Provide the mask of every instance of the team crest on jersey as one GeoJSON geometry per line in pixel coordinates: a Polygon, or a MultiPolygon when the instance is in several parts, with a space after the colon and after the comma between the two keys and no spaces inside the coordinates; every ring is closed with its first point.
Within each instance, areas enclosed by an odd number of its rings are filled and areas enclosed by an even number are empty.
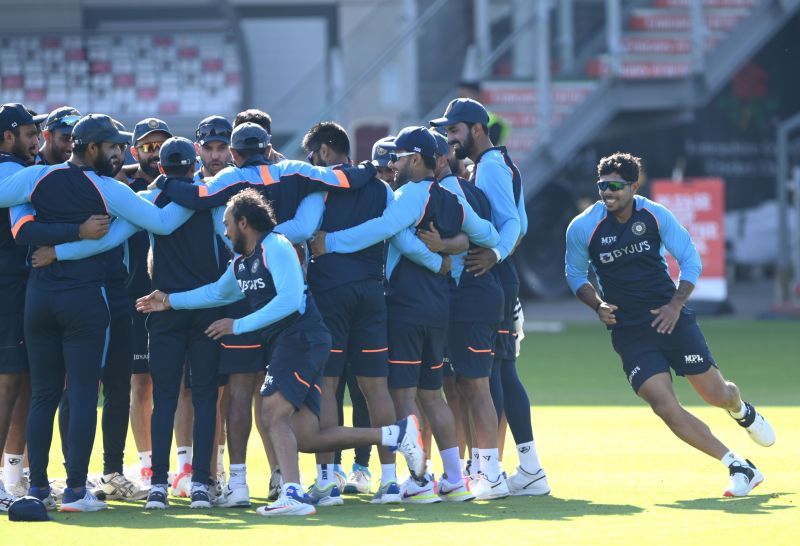
{"type": "Polygon", "coordinates": [[[257,272],[258,268],[258,261],[254,261],[251,268],[251,273],[254,274],[257,272]]]}
{"type": "Polygon", "coordinates": [[[240,262],[238,266],[238,272],[241,272],[245,270],[245,264],[242,262],[240,262]]]}
{"type": "Polygon", "coordinates": [[[632,225],[632,232],[637,236],[641,236],[645,234],[646,230],[646,226],[644,222],[638,221],[632,225]]]}

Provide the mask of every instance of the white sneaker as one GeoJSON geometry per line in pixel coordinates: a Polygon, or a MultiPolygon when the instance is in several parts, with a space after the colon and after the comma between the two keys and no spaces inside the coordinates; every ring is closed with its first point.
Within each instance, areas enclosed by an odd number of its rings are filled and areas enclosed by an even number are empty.
{"type": "Polygon", "coordinates": [[[107,504],[97,499],[87,488],[84,496],[80,499],[70,502],[64,502],[62,497],[62,502],[59,511],[64,512],[92,512],[104,510],[108,508],[107,504]]]}
{"type": "Polygon", "coordinates": [[[414,504],[428,504],[441,502],[442,500],[437,493],[435,483],[429,480],[425,480],[424,484],[420,485],[410,476],[401,486],[402,498],[402,502],[414,504]]]}
{"type": "Polygon", "coordinates": [[[347,481],[347,476],[343,470],[342,470],[340,465],[335,465],[334,476],[334,480],[340,492],[343,490],[346,485],[347,481]]]}
{"type": "Polygon", "coordinates": [[[152,485],[148,495],[145,507],[146,510],[165,510],[168,506],[168,498],[166,485],[152,485]]]}
{"type": "Polygon", "coordinates": [[[507,484],[510,494],[514,496],[540,496],[547,495],[551,492],[544,469],[540,468],[536,473],[531,474],[518,466],[516,470],[507,480],[507,484]]]}
{"type": "Polygon", "coordinates": [[[400,487],[395,480],[381,485],[370,502],[373,504],[393,504],[402,502],[402,495],[400,487]]]}
{"type": "Polygon", "coordinates": [[[738,497],[747,495],[750,491],[763,482],[764,478],[763,474],[755,467],[751,461],[745,460],[747,465],[743,466],[738,463],[734,463],[729,466],[730,482],[730,486],[724,493],[724,497],[738,497]]]}
{"type": "Polygon", "coordinates": [[[177,474],[172,482],[171,489],[172,489],[171,494],[177,497],[190,498],[192,494],[192,470],[191,465],[185,464],[181,472],[177,474]]]}
{"type": "Polygon", "coordinates": [[[423,443],[418,420],[416,415],[412,414],[396,423],[400,428],[400,434],[398,440],[397,450],[401,452],[406,460],[409,469],[415,478],[423,478],[425,470],[425,453],[423,447],[423,443]]]}
{"type": "Polygon", "coordinates": [[[0,512],[8,512],[10,505],[16,500],[16,497],[6,490],[1,481],[0,483],[0,512]]]}
{"type": "Polygon", "coordinates": [[[257,514],[264,516],[279,516],[283,515],[296,516],[303,516],[316,514],[316,510],[310,502],[309,496],[302,494],[295,486],[288,486],[278,499],[278,500],[268,505],[260,507],[256,510],[257,514]]]}
{"type": "Polygon", "coordinates": [[[470,486],[477,500],[492,500],[504,498],[510,495],[509,487],[505,477],[501,472],[496,481],[492,481],[485,475],[481,473],[472,481],[470,486]]]}
{"type": "Polygon", "coordinates": [[[18,498],[26,496],[30,485],[29,478],[25,476],[22,476],[17,483],[12,486],[8,488],[8,492],[14,496],[18,498]]]}
{"type": "Polygon", "coordinates": [[[446,474],[443,474],[438,483],[438,494],[441,499],[446,502],[463,502],[475,499],[475,495],[470,489],[466,479],[460,478],[457,483],[448,483],[446,474]]]}
{"type": "Polygon", "coordinates": [[[751,404],[744,402],[746,407],[746,412],[743,418],[736,418],[732,416],[739,425],[746,429],[749,435],[754,442],[765,447],[769,447],[775,443],[776,437],[774,430],[770,424],[751,404]]]}
{"type": "Polygon", "coordinates": [[[148,496],[149,490],[139,486],[122,474],[115,472],[107,480],[105,476],[101,476],[98,481],[100,491],[104,492],[106,500],[113,500],[134,501],[143,500],[148,496]]]}
{"type": "Polygon", "coordinates": [[[273,502],[277,500],[280,496],[282,492],[283,481],[282,480],[282,475],[280,469],[276,469],[271,475],[270,477],[268,495],[267,499],[273,502]]]}
{"type": "Polygon", "coordinates": [[[323,506],[338,506],[344,503],[338,486],[335,482],[331,482],[324,488],[318,487],[316,480],[309,489],[307,495],[311,500],[314,505],[323,506]]]}
{"type": "Polygon", "coordinates": [[[371,474],[367,468],[354,465],[353,469],[349,476],[342,492],[345,494],[366,494],[370,493],[371,485],[371,474]]]}
{"type": "Polygon", "coordinates": [[[215,501],[216,506],[228,508],[239,507],[250,507],[249,487],[246,485],[237,485],[232,488],[230,484],[228,484],[221,495],[215,501]]]}

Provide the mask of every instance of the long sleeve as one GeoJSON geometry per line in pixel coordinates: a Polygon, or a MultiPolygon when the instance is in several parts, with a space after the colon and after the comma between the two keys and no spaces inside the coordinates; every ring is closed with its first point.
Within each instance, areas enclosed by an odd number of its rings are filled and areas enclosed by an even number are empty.
{"type": "Polygon", "coordinates": [[[677,261],[680,267],[680,279],[696,284],[702,271],[702,265],[701,258],[688,232],[679,222],[672,212],[663,206],[648,200],[644,208],[651,212],[657,220],[659,232],[664,246],[677,261]]]}
{"type": "Polygon", "coordinates": [[[42,166],[36,166],[24,167],[17,163],[9,161],[0,164],[0,199],[0,208],[8,208],[18,204],[29,202],[31,194],[35,188],[37,182],[45,173],[52,169],[52,167],[42,166]]]}
{"type": "Polygon", "coordinates": [[[588,274],[590,259],[588,248],[588,236],[584,227],[584,215],[575,218],[568,227],[566,234],[565,274],[569,287],[575,294],[582,285],[589,283],[588,274]]]}
{"type": "Polygon", "coordinates": [[[443,259],[441,255],[431,252],[423,242],[417,237],[413,228],[409,227],[402,230],[391,238],[390,243],[393,246],[408,259],[417,264],[428,269],[434,273],[438,273],[441,268],[443,259]]]}
{"type": "Polygon", "coordinates": [[[13,206],[9,211],[11,229],[16,245],[51,246],[66,242],[77,241],[79,237],[80,224],[72,223],[45,223],[36,221],[36,211],[30,203],[13,206]]]}
{"type": "Polygon", "coordinates": [[[491,248],[495,247],[498,243],[500,239],[497,231],[492,223],[481,218],[474,210],[469,203],[465,196],[458,180],[453,174],[444,178],[439,182],[440,186],[456,195],[463,210],[464,216],[462,224],[462,229],[467,235],[472,243],[482,247],[491,248]]]}
{"type": "Polygon", "coordinates": [[[222,306],[242,299],[246,296],[241,292],[233,270],[233,263],[216,282],[188,291],[170,294],[170,306],[175,309],[194,309],[216,307],[222,306]]]}
{"type": "Polygon", "coordinates": [[[86,240],[55,245],[55,252],[58,260],[61,261],[83,259],[112,249],[123,243],[131,236],[142,229],[124,219],[119,218],[112,222],[108,233],[100,239],[92,240],[86,240]]]}
{"type": "Polygon", "coordinates": [[[511,171],[505,166],[493,161],[481,161],[477,167],[476,184],[485,194],[490,203],[492,210],[492,218],[500,237],[500,242],[495,248],[499,253],[501,259],[505,259],[514,250],[521,231],[521,225],[517,205],[514,199],[511,171]]]}
{"type": "Polygon", "coordinates": [[[145,198],[135,193],[128,185],[113,179],[95,175],[95,180],[99,179],[98,187],[102,194],[110,214],[124,218],[137,225],[157,235],[169,235],[191,217],[192,211],[172,203],[163,208],[158,207],[145,198]]]}
{"type": "Polygon", "coordinates": [[[244,189],[258,183],[258,181],[248,181],[241,175],[241,170],[234,168],[227,168],[220,172],[207,184],[196,184],[187,179],[177,178],[165,178],[158,181],[159,185],[170,200],[184,207],[194,210],[207,210],[218,207],[224,207],[229,199],[244,189]]]}
{"type": "Polygon", "coordinates": [[[233,249],[231,241],[227,238],[224,223],[224,215],[225,207],[218,207],[212,210],[212,219],[215,232],[231,252],[233,249]]]}
{"type": "Polygon", "coordinates": [[[288,240],[294,244],[302,243],[310,239],[320,226],[325,209],[325,192],[316,192],[307,196],[301,201],[293,218],[276,226],[273,231],[283,234],[288,240]]]}

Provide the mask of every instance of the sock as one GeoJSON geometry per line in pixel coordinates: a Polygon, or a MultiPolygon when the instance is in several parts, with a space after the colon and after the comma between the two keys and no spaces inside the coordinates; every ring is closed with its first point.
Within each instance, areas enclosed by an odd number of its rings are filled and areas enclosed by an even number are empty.
{"type": "Polygon", "coordinates": [[[192,491],[198,490],[199,489],[207,492],[208,490],[208,485],[193,481],[191,487],[192,491]]]}
{"type": "Polygon", "coordinates": [[[191,467],[192,457],[193,455],[191,446],[185,446],[181,447],[178,447],[177,451],[178,467],[178,472],[179,474],[183,472],[187,465],[191,467]]]}
{"type": "Polygon", "coordinates": [[[324,488],[334,481],[334,464],[317,464],[317,486],[320,488],[324,488]]]}
{"type": "Polygon", "coordinates": [[[152,451],[145,451],[143,452],[139,452],[138,455],[140,462],[141,468],[152,468],[152,451]]]}
{"type": "Polygon", "coordinates": [[[282,495],[286,495],[287,491],[290,487],[294,487],[300,496],[304,495],[302,487],[298,483],[294,483],[288,482],[290,483],[284,483],[282,487],[282,495]]]}
{"type": "Polygon", "coordinates": [[[480,470],[490,481],[496,481],[502,471],[498,459],[498,449],[479,449],[480,459],[480,470]]]}
{"type": "Polygon", "coordinates": [[[735,412],[730,412],[729,410],[729,414],[735,419],[739,419],[743,418],[746,414],[747,413],[747,409],[746,405],[744,401],[741,401],[741,405],[739,410],[735,412]]]}
{"type": "Polygon", "coordinates": [[[470,475],[475,476],[480,469],[480,461],[479,452],[478,448],[471,448],[471,458],[470,475]]]}
{"type": "Polygon", "coordinates": [[[426,475],[430,475],[433,474],[432,461],[431,459],[426,459],[425,466],[425,471],[426,475]]]}
{"type": "Polygon", "coordinates": [[[228,482],[231,487],[236,486],[246,486],[246,464],[230,464],[229,467],[230,473],[229,482],[228,482]]]}
{"type": "Polygon", "coordinates": [[[396,469],[396,464],[381,464],[381,485],[391,482],[397,482],[396,469]]]}
{"type": "Polygon", "coordinates": [[[225,444],[221,444],[218,446],[217,469],[217,474],[224,474],[224,464],[225,444]]]}
{"type": "Polygon", "coordinates": [[[720,460],[726,468],[735,463],[744,466],[748,466],[746,461],[741,457],[729,450],[720,460]]]}
{"type": "Polygon", "coordinates": [[[541,470],[541,466],[534,441],[524,442],[526,443],[517,444],[517,448],[519,459],[519,464],[522,469],[530,474],[534,474],[541,470]]]}
{"type": "Polygon", "coordinates": [[[444,471],[448,478],[447,481],[450,483],[456,483],[460,480],[461,476],[458,453],[458,446],[439,451],[443,463],[444,471]]]}
{"type": "Polygon", "coordinates": [[[381,445],[389,447],[396,447],[398,444],[400,429],[398,425],[389,425],[381,427],[381,445]]]}
{"type": "Polygon", "coordinates": [[[4,482],[7,487],[12,487],[17,484],[22,477],[23,473],[23,455],[4,453],[3,456],[3,472],[4,482]]]}
{"type": "Polygon", "coordinates": [[[339,474],[346,475],[341,464],[336,462],[333,466],[333,470],[335,474],[337,473],[339,474]]]}

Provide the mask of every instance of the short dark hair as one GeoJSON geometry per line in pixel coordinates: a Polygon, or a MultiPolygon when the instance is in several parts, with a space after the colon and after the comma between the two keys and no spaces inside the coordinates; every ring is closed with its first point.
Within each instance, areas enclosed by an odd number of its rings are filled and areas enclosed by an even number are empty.
{"type": "Polygon", "coordinates": [[[192,178],[193,174],[193,166],[180,165],[162,166],[164,173],[167,177],[171,177],[192,178]]]}
{"type": "MultiPolygon", "coordinates": [[[[78,143],[73,144],[72,153],[77,156],[81,157],[85,156],[87,150],[90,143],[88,142],[78,144],[78,143]]],[[[101,143],[95,143],[99,146],[101,143]]]]}
{"type": "Polygon", "coordinates": [[[230,148],[234,151],[244,160],[248,160],[252,157],[266,157],[267,152],[269,148],[260,148],[254,147],[252,148],[246,148],[238,149],[230,148]]]}
{"type": "Polygon", "coordinates": [[[229,200],[227,204],[235,221],[239,221],[243,217],[247,219],[248,224],[256,230],[260,232],[270,232],[277,224],[276,217],[270,202],[266,200],[264,196],[253,188],[249,188],[238,193],[229,200]]]}
{"type": "Polygon", "coordinates": [[[481,93],[481,84],[476,81],[469,81],[463,80],[459,82],[458,87],[468,89],[476,93],[481,93]]]}
{"type": "Polygon", "coordinates": [[[614,173],[618,174],[627,182],[635,182],[639,179],[642,162],[641,158],[628,153],[617,152],[609,156],[603,157],[598,164],[597,169],[598,177],[614,173]]]}
{"type": "Polygon", "coordinates": [[[233,125],[234,128],[243,123],[249,122],[257,124],[266,130],[268,134],[272,134],[271,128],[272,124],[272,119],[270,115],[263,111],[258,109],[247,109],[237,114],[234,120],[233,125]]]}
{"type": "Polygon", "coordinates": [[[5,142],[5,131],[11,131],[17,139],[20,135],[20,127],[13,127],[15,128],[10,128],[0,132],[0,142],[5,142]]]}
{"type": "Polygon", "coordinates": [[[465,122],[468,128],[468,130],[470,129],[475,125],[480,125],[487,136],[489,135],[489,129],[487,124],[472,122],[465,122]]]}
{"type": "Polygon", "coordinates": [[[305,151],[309,152],[320,148],[325,143],[337,153],[345,155],[349,157],[350,153],[350,143],[349,138],[344,128],[340,125],[331,121],[326,122],[321,122],[315,125],[308,131],[304,137],[302,145],[305,151]]]}
{"type": "Polygon", "coordinates": [[[436,168],[437,162],[435,157],[428,156],[424,155],[420,155],[426,168],[430,170],[435,170],[436,168]]]}

